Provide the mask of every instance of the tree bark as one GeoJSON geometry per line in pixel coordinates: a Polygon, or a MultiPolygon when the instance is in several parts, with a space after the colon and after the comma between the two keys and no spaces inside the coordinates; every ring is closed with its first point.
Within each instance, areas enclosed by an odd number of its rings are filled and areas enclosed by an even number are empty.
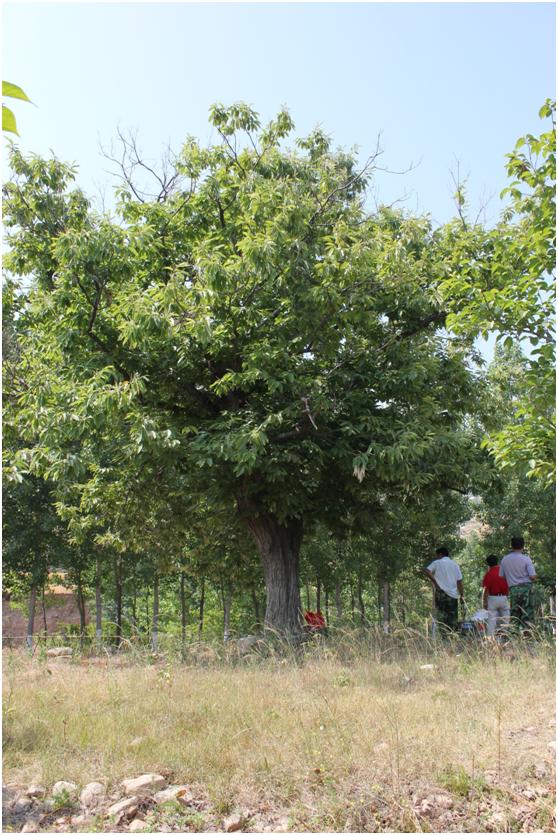
{"type": "Polygon", "coordinates": [[[317,578],[316,585],[316,611],[322,610],[321,609],[321,582],[320,578],[317,578]]]}
{"type": "Polygon", "coordinates": [[[122,587],[121,564],[120,560],[117,556],[114,563],[115,583],[115,596],[116,618],[116,627],[115,644],[117,649],[121,648],[122,640],[122,587]]]}
{"type": "Polygon", "coordinates": [[[254,608],[255,620],[256,625],[256,629],[259,629],[261,625],[260,609],[256,590],[254,585],[252,585],[251,590],[252,600],[254,608]]]}
{"type": "Polygon", "coordinates": [[[382,585],[382,620],[383,632],[387,634],[390,632],[391,610],[391,592],[389,580],[385,580],[382,585]]]}
{"type": "Polygon", "coordinates": [[[284,524],[280,523],[274,515],[265,513],[247,517],[246,521],[255,541],[263,567],[266,589],[266,609],[264,627],[284,636],[295,636],[300,634],[302,628],[301,619],[301,607],[299,581],[299,554],[303,528],[301,520],[291,519],[284,524]]]}
{"type": "Polygon", "coordinates": [[[154,574],[153,589],[153,611],[152,626],[151,647],[153,652],[158,652],[158,636],[159,614],[159,579],[157,573],[154,574]]]}
{"type": "Polygon", "coordinates": [[[28,613],[27,636],[26,642],[29,650],[33,650],[33,643],[34,625],[36,601],[37,589],[36,585],[32,584],[30,591],[28,613]]]}
{"type": "Polygon", "coordinates": [[[362,594],[363,590],[362,578],[359,574],[358,578],[357,589],[357,593],[358,603],[361,619],[361,624],[363,627],[366,623],[366,616],[364,603],[362,594]]]}
{"type": "Polygon", "coordinates": [[[335,587],[335,598],[336,614],[339,621],[341,621],[343,616],[342,603],[341,590],[341,586],[340,582],[336,582],[335,587]]]}
{"type": "Polygon", "coordinates": [[[306,608],[308,612],[311,608],[310,592],[308,583],[305,583],[306,608]]]}
{"type": "Polygon", "coordinates": [[[224,642],[228,641],[230,636],[230,616],[232,605],[232,587],[230,583],[226,582],[221,584],[221,590],[223,609],[223,638],[224,642]]]}
{"type": "Polygon", "coordinates": [[[181,619],[181,647],[182,653],[184,656],[186,640],[186,621],[187,623],[186,608],[185,583],[185,577],[184,572],[181,572],[180,577],[180,597],[181,619]]]}
{"type": "Polygon", "coordinates": [[[43,620],[44,631],[44,635],[45,641],[48,634],[47,617],[46,613],[45,590],[45,584],[43,583],[41,594],[41,601],[43,620]]]}
{"type": "Polygon", "coordinates": [[[329,593],[327,588],[324,589],[325,607],[325,615],[326,623],[330,624],[329,623],[329,593]]]}
{"type": "Polygon", "coordinates": [[[203,631],[204,610],[205,598],[205,579],[203,576],[201,579],[201,588],[199,610],[198,634],[198,638],[201,639],[203,631]]]}
{"type": "Polygon", "coordinates": [[[102,647],[102,595],[100,559],[97,557],[96,564],[96,583],[95,596],[96,618],[96,633],[97,651],[100,651],[102,647]]]}
{"type": "Polygon", "coordinates": [[[82,652],[84,643],[86,626],[85,619],[85,603],[82,586],[81,575],[78,573],[76,584],[77,595],[76,595],[80,620],[80,649],[82,652]]]}

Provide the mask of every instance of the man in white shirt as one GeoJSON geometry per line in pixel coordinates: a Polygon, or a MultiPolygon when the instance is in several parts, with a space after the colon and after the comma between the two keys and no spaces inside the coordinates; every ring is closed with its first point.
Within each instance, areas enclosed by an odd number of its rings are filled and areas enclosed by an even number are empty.
{"type": "Polygon", "coordinates": [[[457,563],[450,558],[448,549],[444,547],[436,549],[434,561],[424,570],[433,584],[435,596],[436,620],[449,631],[457,630],[458,614],[458,600],[464,603],[462,573],[457,563]]]}

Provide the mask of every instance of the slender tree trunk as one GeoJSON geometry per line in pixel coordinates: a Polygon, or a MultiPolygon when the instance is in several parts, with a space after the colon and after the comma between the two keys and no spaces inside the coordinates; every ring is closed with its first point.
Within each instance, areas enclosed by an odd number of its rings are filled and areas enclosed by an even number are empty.
{"type": "Polygon", "coordinates": [[[255,585],[252,585],[251,590],[252,599],[254,610],[256,627],[258,631],[261,626],[261,622],[260,609],[256,590],[255,585]]]}
{"type": "Polygon", "coordinates": [[[201,577],[201,582],[200,599],[199,608],[198,635],[198,639],[201,639],[203,631],[204,614],[205,594],[205,577],[201,577]]]}
{"type": "Polygon", "coordinates": [[[48,630],[46,610],[45,591],[45,584],[43,583],[41,591],[41,601],[43,621],[44,633],[45,642],[48,634],[48,630]]]}
{"type": "Polygon", "coordinates": [[[137,637],[138,628],[137,609],[137,581],[135,568],[132,573],[132,624],[134,632],[135,637],[137,637]]]}
{"type": "Polygon", "coordinates": [[[383,626],[383,630],[386,634],[390,632],[391,612],[391,592],[389,580],[385,580],[382,585],[383,607],[383,617],[382,622],[383,626]]]}
{"type": "Polygon", "coordinates": [[[335,585],[335,602],[337,619],[341,622],[343,615],[342,604],[341,589],[341,585],[338,580],[335,585]]]}
{"type": "Polygon", "coordinates": [[[264,624],[266,628],[284,636],[295,636],[300,634],[302,629],[299,578],[299,555],[303,528],[301,520],[291,519],[284,524],[280,523],[274,515],[265,513],[248,517],[246,521],[256,543],[263,568],[267,594],[265,619],[264,624]]]}
{"type": "Polygon", "coordinates": [[[97,650],[99,653],[102,648],[102,597],[101,574],[100,558],[97,558],[96,563],[96,580],[95,599],[96,621],[96,634],[97,650]]]}
{"type": "Polygon", "coordinates": [[[115,595],[116,617],[116,629],[115,644],[117,649],[121,647],[122,641],[122,581],[121,562],[119,557],[116,557],[114,565],[115,583],[115,595]]]}
{"type": "Polygon", "coordinates": [[[158,652],[158,636],[159,614],[159,579],[157,574],[155,571],[153,585],[153,613],[152,626],[151,647],[153,652],[158,652]]]}
{"type": "Polygon", "coordinates": [[[324,589],[325,605],[325,611],[326,623],[330,624],[329,623],[329,593],[327,588],[324,589]]]}
{"type": "Polygon", "coordinates": [[[311,608],[310,592],[309,585],[307,582],[305,585],[306,605],[306,609],[308,612],[311,608]]]}
{"type": "Polygon", "coordinates": [[[37,589],[36,585],[33,584],[30,590],[28,611],[27,637],[26,641],[28,649],[33,651],[33,643],[34,625],[37,589]]]}
{"type": "Polygon", "coordinates": [[[145,596],[145,614],[146,618],[145,623],[145,632],[146,638],[149,634],[150,628],[150,621],[149,602],[150,592],[149,587],[150,586],[146,585],[145,596]]]}
{"type": "Polygon", "coordinates": [[[364,603],[362,594],[363,590],[362,578],[359,574],[357,585],[357,593],[358,603],[360,614],[361,620],[361,624],[363,627],[366,623],[366,616],[364,603]]]}
{"type": "Polygon", "coordinates": [[[230,634],[230,617],[232,605],[232,588],[231,584],[227,582],[228,583],[221,584],[221,592],[223,608],[223,639],[225,642],[229,640],[230,634]]]}
{"type": "Polygon", "coordinates": [[[316,585],[316,611],[322,610],[321,609],[321,582],[320,578],[317,578],[316,585]]]}
{"type": "Polygon", "coordinates": [[[350,588],[350,593],[351,613],[351,617],[353,625],[357,624],[356,623],[355,618],[355,602],[354,587],[351,581],[350,588]]]}
{"type": "Polygon", "coordinates": [[[81,578],[80,574],[77,575],[76,590],[77,594],[76,596],[80,620],[80,651],[83,651],[86,625],[85,620],[85,603],[81,578]]]}
{"type": "Polygon", "coordinates": [[[180,577],[180,597],[181,619],[181,647],[182,655],[184,656],[186,640],[186,621],[187,623],[186,608],[185,583],[185,577],[184,572],[181,572],[180,577]]]}

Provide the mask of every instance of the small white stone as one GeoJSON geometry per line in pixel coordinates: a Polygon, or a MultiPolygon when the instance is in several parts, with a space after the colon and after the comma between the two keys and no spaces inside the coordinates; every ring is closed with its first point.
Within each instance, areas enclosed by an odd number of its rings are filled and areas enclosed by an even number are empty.
{"type": "Polygon", "coordinates": [[[148,773],[135,778],[125,780],[121,782],[126,795],[145,794],[150,794],[158,790],[165,788],[167,784],[165,778],[160,775],[152,773],[148,773]]]}
{"type": "Polygon", "coordinates": [[[424,670],[428,670],[436,668],[434,664],[423,664],[425,665],[420,665],[420,669],[424,670]]]}
{"type": "Polygon", "coordinates": [[[89,808],[96,806],[102,801],[106,794],[106,789],[104,785],[98,782],[91,782],[85,786],[80,795],[80,802],[84,807],[89,808]]]}
{"type": "Polygon", "coordinates": [[[128,828],[129,832],[140,832],[146,830],[149,826],[147,822],[143,820],[138,819],[134,819],[130,824],[128,828]]]}
{"type": "Polygon", "coordinates": [[[73,648],[71,647],[61,646],[63,647],[56,647],[48,649],[46,653],[47,657],[51,658],[55,657],[64,656],[73,656],[73,648]]]}
{"type": "Polygon", "coordinates": [[[74,794],[77,790],[77,786],[75,783],[68,781],[59,781],[55,783],[52,789],[52,795],[55,796],[66,792],[70,795],[74,794]]]}

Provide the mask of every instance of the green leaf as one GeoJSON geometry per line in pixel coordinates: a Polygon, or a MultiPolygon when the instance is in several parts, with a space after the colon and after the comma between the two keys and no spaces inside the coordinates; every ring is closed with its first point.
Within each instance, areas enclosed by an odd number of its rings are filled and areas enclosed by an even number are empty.
{"type": "Polygon", "coordinates": [[[19,136],[17,129],[15,117],[13,113],[9,108],[2,104],[2,130],[4,131],[13,133],[19,136]]]}
{"type": "Polygon", "coordinates": [[[25,93],[19,86],[3,80],[2,85],[2,95],[5,96],[30,102],[32,102],[25,93]]]}

